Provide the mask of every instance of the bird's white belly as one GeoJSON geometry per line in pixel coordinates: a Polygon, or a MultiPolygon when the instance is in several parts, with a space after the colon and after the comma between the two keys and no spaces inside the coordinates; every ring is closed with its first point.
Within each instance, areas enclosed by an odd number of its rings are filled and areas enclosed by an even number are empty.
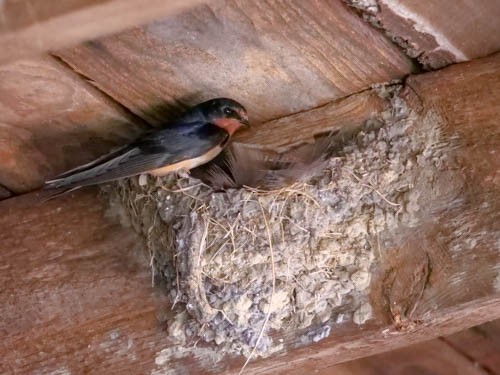
{"type": "Polygon", "coordinates": [[[163,176],[169,173],[183,169],[188,170],[192,169],[206,163],[214,158],[222,151],[222,147],[218,146],[212,149],[207,153],[198,157],[192,159],[186,160],[173,164],[168,165],[160,168],[148,171],[148,173],[154,176],[163,176]]]}

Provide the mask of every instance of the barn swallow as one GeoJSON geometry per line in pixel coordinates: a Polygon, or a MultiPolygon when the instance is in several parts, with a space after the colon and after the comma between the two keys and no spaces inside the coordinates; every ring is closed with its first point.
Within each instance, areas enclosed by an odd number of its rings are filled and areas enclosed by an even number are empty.
{"type": "Polygon", "coordinates": [[[133,142],[97,159],[89,163],[68,171],[45,183],[44,189],[58,189],[73,190],[80,187],[97,184],[145,173],[155,176],[162,176],[174,171],[182,170],[189,170],[208,162],[217,156],[229,142],[233,134],[240,128],[249,126],[247,113],[244,107],[234,100],[225,98],[217,98],[197,105],[188,110],[178,119],[166,124],[162,129],[152,131],[143,135],[133,142]]]}

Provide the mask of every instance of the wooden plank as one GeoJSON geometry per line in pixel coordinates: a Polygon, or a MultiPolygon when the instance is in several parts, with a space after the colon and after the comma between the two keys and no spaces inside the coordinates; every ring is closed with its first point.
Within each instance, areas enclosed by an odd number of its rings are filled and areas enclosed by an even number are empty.
{"type": "MultiPolygon", "coordinates": [[[[492,57],[409,79],[404,95],[409,104],[418,112],[414,126],[420,126],[432,116],[442,122],[443,135],[453,144],[451,161],[436,179],[432,193],[440,199],[425,201],[423,213],[411,228],[401,231],[401,243],[387,244],[381,241],[381,255],[371,288],[372,319],[360,327],[351,322],[339,324],[332,322],[331,336],[315,344],[300,348],[300,336],[274,337],[284,340],[286,353],[252,362],[248,373],[287,373],[307,364],[319,369],[341,362],[381,352],[454,332],[500,317],[500,294],[498,290],[499,252],[497,247],[499,215],[499,197],[498,162],[494,153],[498,150],[499,128],[497,122],[499,108],[491,105],[498,102],[500,55],[492,57]]],[[[160,326],[171,306],[150,289],[147,260],[131,250],[142,246],[129,230],[113,225],[105,216],[103,206],[89,190],[35,207],[32,196],[10,199],[0,203],[1,218],[0,263],[3,269],[0,279],[6,287],[0,293],[1,331],[4,337],[0,345],[0,354],[5,361],[3,372],[66,371],[77,373],[86,371],[103,372],[162,373],[168,370],[180,373],[234,373],[242,364],[242,358],[224,358],[219,362],[212,357],[178,353],[165,359],[165,353],[175,350],[160,326]]]]}
{"type": "Polygon", "coordinates": [[[500,319],[444,337],[377,355],[359,359],[330,367],[318,368],[306,363],[306,366],[289,373],[291,375],[309,373],[320,375],[334,374],[339,375],[347,374],[351,375],[401,374],[467,375],[471,374],[492,375],[500,374],[500,319]]]}
{"type": "Polygon", "coordinates": [[[407,75],[412,69],[410,61],[390,42],[351,12],[340,0],[330,1],[322,0],[311,2],[295,1],[255,1],[225,0],[212,2],[179,15],[116,35],[56,52],[75,69],[88,77],[102,90],[150,123],[157,124],[167,120],[179,105],[190,105],[217,96],[231,97],[243,103],[249,111],[252,123],[257,124],[322,105],[366,88],[373,83],[386,81],[407,75]]]}
{"type": "Polygon", "coordinates": [[[289,373],[291,375],[296,375],[308,373],[313,373],[317,375],[327,375],[331,374],[340,375],[366,375],[389,374],[402,374],[415,375],[419,374],[438,375],[487,375],[487,373],[478,368],[469,360],[455,351],[442,341],[437,339],[413,345],[386,353],[359,359],[349,362],[325,368],[311,368],[307,367],[295,370],[289,373]]]}
{"type": "Polygon", "coordinates": [[[152,358],[156,349],[148,345],[154,337],[158,345],[166,345],[166,339],[156,321],[157,305],[162,300],[154,296],[146,257],[139,250],[141,242],[131,230],[115,224],[105,217],[105,207],[97,197],[93,189],[42,204],[38,204],[37,193],[3,201],[0,205],[2,214],[0,218],[1,267],[0,280],[3,286],[0,292],[1,307],[0,332],[2,331],[0,373],[85,373],[89,372],[112,373],[126,371],[129,364],[135,365],[139,373],[146,373],[154,364],[142,362],[148,355],[152,358]]]}
{"type": "Polygon", "coordinates": [[[65,66],[51,57],[33,60],[24,60],[0,66],[0,152],[2,163],[0,167],[0,184],[14,193],[20,193],[32,190],[40,186],[45,179],[63,171],[106,153],[111,148],[124,142],[137,135],[142,126],[140,122],[86,82],[65,66]]]}
{"type": "Polygon", "coordinates": [[[248,131],[236,134],[234,141],[260,148],[267,148],[282,151],[294,145],[305,142],[313,142],[314,136],[339,130],[354,129],[367,120],[376,117],[387,107],[387,102],[371,90],[367,90],[311,110],[287,116],[261,124],[248,131]]]}
{"type": "MultiPolygon", "coordinates": [[[[395,327],[369,324],[361,329],[353,327],[337,327],[333,335],[323,341],[313,345],[295,350],[285,355],[262,361],[251,366],[250,374],[287,374],[298,369],[325,370],[333,365],[377,354],[391,351],[417,343],[424,342],[437,336],[445,336],[474,325],[480,324],[488,320],[497,318],[500,305],[500,297],[496,296],[474,300],[469,303],[457,305],[449,309],[443,309],[433,316],[429,316],[425,322],[411,331],[396,330],[395,327]]],[[[231,374],[230,370],[226,374],[231,374]]]]}
{"type": "Polygon", "coordinates": [[[426,1],[404,0],[380,0],[377,7],[370,3],[350,1],[365,12],[365,16],[372,22],[383,29],[413,57],[417,58],[427,69],[436,69],[454,63],[486,56],[500,50],[500,26],[498,19],[500,12],[500,3],[496,0],[458,0],[453,2],[453,7],[449,3],[437,0],[426,1]]]}
{"type": "MultiPolygon", "coordinates": [[[[0,203],[2,232],[0,257],[4,266],[0,278],[5,286],[0,293],[1,311],[0,331],[4,333],[0,349],[3,360],[0,367],[3,373],[17,372],[29,373],[35,370],[79,372],[86,371],[101,371],[145,373],[157,368],[154,362],[162,350],[171,346],[161,327],[162,316],[169,307],[150,286],[148,259],[140,252],[141,242],[128,228],[123,228],[107,220],[103,204],[95,196],[94,190],[85,190],[36,206],[38,194],[16,198],[0,203]]],[[[443,311],[410,333],[377,324],[360,329],[354,326],[341,325],[328,340],[311,347],[300,349],[289,354],[301,360],[288,367],[286,359],[267,360],[248,373],[285,373],[303,363],[316,367],[394,348],[435,335],[451,333],[458,329],[487,320],[499,312],[500,298],[478,300],[443,311]],[[331,361],[324,361],[324,355],[331,357],[331,361]]],[[[195,370],[196,364],[185,361],[178,364],[195,370]]]]}
{"type": "MultiPolygon", "coordinates": [[[[80,373],[85,372],[130,373],[148,373],[165,368],[159,365],[162,351],[172,346],[161,324],[170,306],[159,291],[152,289],[147,256],[139,250],[145,247],[129,228],[124,228],[110,221],[103,204],[97,197],[94,189],[77,192],[43,204],[37,204],[40,196],[36,193],[4,201],[0,205],[1,212],[0,255],[2,269],[0,280],[4,286],[0,292],[0,331],[3,337],[0,347],[2,373],[31,373],[35,371],[80,373]]],[[[436,335],[451,333],[458,329],[490,319],[499,312],[500,298],[488,298],[444,310],[411,332],[398,331],[379,323],[366,325],[362,330],[353,325],[339,325],[330,338],[313,346],[292,351],[287,358],[279,357],[262,361],[250,373],[285,373],[306,363],[310,366],[326,365],[398,347],[436,335]],[[289,357],[296,357],[296,361],[289,366],[289,357]]],[[[194,361],[189,357],[167,365],[189,373],[206,373],[210,368],[210,359],[194,361]]],[[[240,362],[229,359],[224,362],[232,369],[238,368],[240,362]]]]}
{"type": "Polygon", "coordinates": [[[486,373],[495,375],[500,374],[500,320],[486,323],[468,330],[462,331],[441,339],[455,350],[473,361],[477,367],[483,369],[486,373]]]}
{"type": "Polygon", "coordinates": [[[498,285],[500,258],[498,239],[500,232],[500,181],[499,177],[500,161],[496,154],[500,146],[500,128],[497,120],[500,115],[500,53],[490,57],[453,66],[441,71],[410,77],[407,81],[406,97],[415,107],[421,105],[421,121],[430,116],[441,125],[440,132],[448,138],[454,149],[449,166],[433,182],[433,190],[420,203],[429,207],[428,218],[402,232],[398,243],[393,243],[384,257],[385,270],[381,273],[379,290],[373,289],[372,300],[381,301],[392,320],[404,329],[407,323],[410,327],[420,317],[442,308],[499,292],[498,285]]]}
{"type": "Polygon", "coordinates": [[[0,5],[0,49],[2,53],[0,57],[0,63],[3,63],[64,47],[73,45],[134,26],[148,22],[156,18],[173,14],[202,1],[194,0],[172,0],[168,1],[156,0],[77,0],[53,1],[49,3],[43,0],[4,0],[0,5]]]}

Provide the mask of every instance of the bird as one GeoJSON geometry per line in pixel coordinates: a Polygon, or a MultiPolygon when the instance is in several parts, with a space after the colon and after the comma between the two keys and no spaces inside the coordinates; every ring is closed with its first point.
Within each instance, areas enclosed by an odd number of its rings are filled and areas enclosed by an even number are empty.
{"type": "Polygon", "coordinates": [[[171,172],[183,170],[187,171],[204,164],[215,158],[228,144],[235,132],[242,128],[250,127],[246,108],[236,101],[228,98],[216,98],[197,105],[189,109],[178,118],[167,123],[159,129],[153,130],[144,134],[134,141],[91,162],[65,172],[45,182],[44,189],[57,189],[63,193],[83,187],[102,183],[142,174],[149,174],[155,176],[163,176],[171,172]]]}

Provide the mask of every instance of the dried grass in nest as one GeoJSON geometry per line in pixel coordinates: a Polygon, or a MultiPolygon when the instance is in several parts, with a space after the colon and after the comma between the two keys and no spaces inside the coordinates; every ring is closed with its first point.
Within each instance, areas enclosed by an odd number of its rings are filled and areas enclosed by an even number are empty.
{"type": "Polygon", "coordinates": [[[285,156],[265,154],[249,150],[234,149],[230,160],[202,173],[201,177],[215,185],[226,186],[259,182],[274,189],[241,188],[214,189],[198,179],[187,176],[169,176],[157,180],[151,179],[142,187],[135,178],[120,182],[114,198],[120,202],[131,219],[133,227],[147,237],[153,274],[170,297],[174,308],[178,311],[177,318],[169,323],[169,334],[187,346],[202,340],[215,343],[225,351],[251,356],[255,354],[266,355],[280,349],[281,345],[273,343],[269,331],[274,330],[283,332],[305,330],[304,341],[317,341],[327,336],[334,322],[348,319],[362,325],[370,316],[370,307],[367,301],[370,273],[375,257],[372,243],[378,244],[381,233],[393,231],[402,223],[411,225],[419,211],[418,196],[412,189],[423,165],[430,170],[438,154],[435,150],[436,133],[424,128],[419,130],[413,126],[413,117],[396,95],[391,95],[392,108],[378,120],[368,124],[353,138],[341,144],[339,157],[331,157],[331,141],[285,156]]]}

